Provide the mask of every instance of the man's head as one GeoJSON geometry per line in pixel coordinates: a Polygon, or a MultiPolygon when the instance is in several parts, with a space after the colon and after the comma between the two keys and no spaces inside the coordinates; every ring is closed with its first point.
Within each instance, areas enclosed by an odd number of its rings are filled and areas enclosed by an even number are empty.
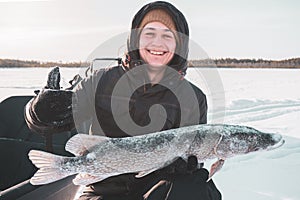
{"type": "Polygon", "coordinates": [[[132,28],[130,36],[128,40],[128,50],[131,61],[131,67],[135,66],[136,62],[141,61],[150,64],[154,66],[167,65],[180,72],[184,75],[186,70],[188,51],[188,41],[189,31],[187,23],[182,13],[170,3],[160,1],[150,3],[141,8],[134,17],[132,24],[132,28]]]}

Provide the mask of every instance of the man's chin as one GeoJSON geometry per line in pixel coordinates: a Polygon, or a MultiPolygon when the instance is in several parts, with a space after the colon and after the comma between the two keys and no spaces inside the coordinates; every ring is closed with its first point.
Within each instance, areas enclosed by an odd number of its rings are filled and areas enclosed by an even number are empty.
{"type": "Polygon", "coordinates": [[[160,63],[148,63],[147,68],[152,71],[152,70],[155,71],[159,71],[163,70],[168,66],[160,63]]]}
{"type": "Polygon", "coordinates": [[[157,67],[158,68],[164,66],[163,64],[157,63],[150,63],[149,65],[152,67],[157,67]]]}
{"type": "Polygon", "coordinates": [[[148,63],[149,67],[154,68],[164,68],[167,66],[165,64],[157,63],[148,63]]]}

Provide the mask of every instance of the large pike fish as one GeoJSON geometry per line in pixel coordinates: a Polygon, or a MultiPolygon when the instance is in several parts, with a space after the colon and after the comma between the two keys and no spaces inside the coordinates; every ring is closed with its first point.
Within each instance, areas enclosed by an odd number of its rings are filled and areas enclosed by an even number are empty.
{"type": "Polygon", "coordinates": [[[77,157],[65,157],[51,154],[43,151],[33,150],[29,151],[29,158],[39,169],[31,179],[31,184],[38,185],[50,183],[74,174],[78,174],[73,180],[74,184],[79,185],[88,185],[102,180],[111,176],[132,172],[137,173],[136,177],[142,177],[169,164],[180,156],[185,159],[190,155],[195,155],[198,159],[199,163],[207,161],[209,159],[218,159],[211,167],[209,178],[221,168],[226,159],[234,156],[262,150],[270,150],[280,147],[284,142],[280,134],[264,133],[250,127],[233,125],[194,125],[150,134],[123,138],[109,138],[102,136],[95,136],[84,134],[78,134],[72,137],[66,144],[65,149],[77,157]]]}

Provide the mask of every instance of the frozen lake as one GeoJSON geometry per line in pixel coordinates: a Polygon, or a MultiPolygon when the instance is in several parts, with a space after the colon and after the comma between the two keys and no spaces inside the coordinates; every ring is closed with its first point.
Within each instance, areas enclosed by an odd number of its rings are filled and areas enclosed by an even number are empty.
{"type": "MultiPolygon", "coordinates": [[[[300,118],[300,70],[279,69],[190,69],[189,68],[187,78],[200,87],[207,96],[209,109],[209,123],[220,123],[237,124],[251,126],[259,130],[270,132],[277,132],[284,136],[286,141],[285,145],[278,149],[273,151],[237,157],[227,160],[222,170],[214,176],[215,182],[223,195],[223,199],[266,200],[300,200],[300,194],[299,188],[300,182],[300,130],[299,126],[300,118]]],[[[10,69],[0,68],[0,102],[11,95],[34,95],[33,91],[45,86],[49,69],[37,68],[32,68],[22,69],[16,68],[10,69]]],[[[62,86],[68,86],[68,81],[81,70],[74,68],[61,68],[62,86]]],[[[209,167],[208,162],[205,167],[209,167]]]]}

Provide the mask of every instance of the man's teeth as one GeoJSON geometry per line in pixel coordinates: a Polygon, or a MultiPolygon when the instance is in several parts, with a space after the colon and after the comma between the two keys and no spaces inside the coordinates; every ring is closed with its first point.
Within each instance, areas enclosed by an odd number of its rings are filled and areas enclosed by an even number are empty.
{"type": "Polygon", "coordinates": [[[156,55],[163,55],[165,53],[163,52],[154,51],[150,50],[150,53],[156,55]]]}

